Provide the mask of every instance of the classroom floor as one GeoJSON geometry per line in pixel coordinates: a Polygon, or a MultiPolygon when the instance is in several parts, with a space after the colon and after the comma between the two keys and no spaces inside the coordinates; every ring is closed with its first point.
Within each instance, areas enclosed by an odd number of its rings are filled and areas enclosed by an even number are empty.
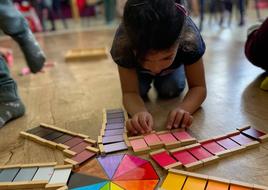
{"type": "MultiPolygon", "coordinates": [[[[110,47],[116,29],[112,27],[69,32],[37,35],[38,40],[48,56],[48,60],[56,61],[57,63],[55,67],[37,75],[20,76],[19,71],[26,65],[23,56],[16,44],[8,38],[4,38],[0,41],[2,46],[13,48],[15,57],[15,65],[11,69],[12,75],[18,84],[21,97],[27,108],[27,112],[25,116],[10,123],[0,130],[0,165],[57,161],[63,164],[63,154],[59,151],[50,149],[19,137],[19,132],[36,126],[41,122],[55,125],[73,131],[89,135],[92,139],[97,139],[102,121],[102,108],[117,108],[121,106],[121,93],[117,69],[111,58],[99,61],[79,63],[64,63],[64,55],[67,50],[74,48],[99,47],[105,46],[110,47]]],[[[262,70],[251,65],[246,59],[243,53],[244,42],[241,35],[245,33],[245,28],[232,30],[227,28],[221,29],[213,28],[210,36],[207,32],[203,33],[207,48],[204,59],[208,92],[208,96],[201,109],[194,114],[194,123],[189,133],[200,140],[233,131],[238,127],[248,124],[268,132],[268,92],[262,91],[259,86],[264,74],[262,70]]],[[[249,150],[222,160],[217,164],[210,165],[195,171],[200,173],[259,184],[268,185],[268,143],[264,143],[258,148],[249,150]]],[[[169,100],[158,100],[153,89],[150,93],[150,101],[146,104],[155,118],[155,130],[163,130],[166,117],[169,111],[182,97],[169,100]]],[[[162,171],[158,170],[162,176],[162,171]]]]}

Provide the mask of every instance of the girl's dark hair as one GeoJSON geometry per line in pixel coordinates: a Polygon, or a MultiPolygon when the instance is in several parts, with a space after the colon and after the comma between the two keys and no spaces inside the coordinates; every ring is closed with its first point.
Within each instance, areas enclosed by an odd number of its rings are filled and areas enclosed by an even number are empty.
{"type": "Polygon", "coordinates": [[[166,49],[172,46],[178,38],[184,22],[185,17],[185,13],[176,7],[174,0],[128,0],[124,8],[123,23],[132,48],[136,50],[138,54],[142,55],[146,54],[148,50],[161,50],[166,49]]]}

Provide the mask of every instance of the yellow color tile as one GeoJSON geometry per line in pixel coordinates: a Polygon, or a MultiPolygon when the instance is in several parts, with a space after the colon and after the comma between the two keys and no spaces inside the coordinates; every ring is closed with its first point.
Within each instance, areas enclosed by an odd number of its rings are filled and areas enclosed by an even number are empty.
{"type": "Polygon", "coordinates": [[[219,182],[213,181],[209,181],[207,186],[206,190],[228,190],[229,186],[229,184],[219,182]]]}
{"type": "Polygon", "coordinates": [[[177,174],[169,173],[163,183],[161,187],[161,190],[181,190],[182,187],[186,179],[186,176],[177,174]]]}
{"type": "Polygon", "coordinates": [[[188,177],[183,188],[183,190],[204,190],[206,185],[207,180],[196,178],[192,177],[188,177]]]}

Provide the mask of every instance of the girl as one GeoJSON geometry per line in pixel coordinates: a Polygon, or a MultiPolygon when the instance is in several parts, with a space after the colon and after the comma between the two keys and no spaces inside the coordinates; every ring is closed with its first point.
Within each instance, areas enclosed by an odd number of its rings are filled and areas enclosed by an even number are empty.
{"type": "Polygon", "coordinates": [[[117,64],[120,77],[124,106],[131,117],[126,123],[127,128],[131,133],[136,134],[150,132],[153,127],[153,117],[147,110],[143,101],[153,83],[156,90],[160,98],[172,98],[178,96],[182,92],[185,87],[185,75],[188,83],[189,89],[185,97],[176,109],[170,111],[166,124],[167,129],[182,127],[189,127],[193,121],[192,114],[200,107],[206,96],[206,87],[204,70],[202,58],[205,51],[205,44],[197,28],[191,19],[187,15],[183,7],[171,0],[128,0],[125,6],[123,20],[118,29],[115,35],[111,51],[112,58],[117,64]]]}

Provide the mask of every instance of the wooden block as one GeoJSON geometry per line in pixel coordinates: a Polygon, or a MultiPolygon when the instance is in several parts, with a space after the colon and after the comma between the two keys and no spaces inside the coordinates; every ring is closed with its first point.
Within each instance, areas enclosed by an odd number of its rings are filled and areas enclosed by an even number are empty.
{"type": "Polygon", "coordinates": [[[233,132],[228,133],[225,135],[229,137],[240,134],[240,131],[235,131],[233,132]]]}
{"type": "Polygon", "coordinates": [[[165,148],[169,149],[176,148],[181,146],[181,142],[179,141],[175,142],[166,143],[164,144],[165,148]]]}
{"type": "Polygon", "coordinates": [[[84,139],[84,141],[92,144],[95,145],[97,144],[96,140],[95,140],[88,138],[86,139],[84,139]]]}
{"type": "Polygon", "coordinates": [[[189,149],[201,146],[201,144],[200,143],[196,143],[191,145],[185,146],[186,149],[189,149]]]}
{"type": "Polygon", "coordinates": [[[187,171],[191,171],[197,169],[197,168],[201,168],[203,166],[203,162],[202,161],[199,161],[189,164],[184,165],[184,166],[187,171]]]}
{"type": "Polygon", "coordinates": [[[99,144],[99,148],[101,156],[105,156],[106,153],[105,152],[103,144],[99,144]]]}
{"type": "Polygon", "coordinates": [[[24,164],[20,165],[21,168],[25,168],[38,167],[42,167],[53,166],[57,165],[57,162],[51,162],[47,163],[38,163],[28,164],[24,164]]]}
{"type": "Polygon", "coordinates": [[[268,190],[268,187],[267,186],[263,186],[255,184],[253,184],[253,190],[268,190]]]}
{"type": "Polygon", "coordinates": [[[260,142],[256,141],[253,141],[244,145],[246,148],[246,149],[250,149],[255,148],[259,146],[260,146],[260,142]]]}
{"type": "Polygon", "coordinates": [[[66,145],[62,144],[57,144],[56,147],[57,149],[62,151],[66,149],[69,149],[70,147],[66,145]]]}
{"type": "Polygon", "coordinates": [[[102,141],[102,136],[98,136],[98,144],[103,144],[102,141]]]}
{"type": "Polygon", "coordinates": [[[181,140],[180,139],[181,145],[181,146],[185,146],[196,143],[198,141],[194,138],[189,138],[191,139],[181,140]]]}
{"type": "Polygon", "coordinates": [[[155,133],[159,135],[160,134],[170,133],[171,132],[167,130],[163,130],[165,131],[160,131],[155,133]]]}
{"type": "Polygon", "coordinates": [[[127,133],[124,133],[123,136],[125,143],[129,149],[131,146],[131,145],[128,139],[127,133]]]}
{"type": "Polygon", "coordinates": [[[93,148],[95,147],[88,146],[87,148],[86,146],[86,149],[97,154],[101,151],[97,148],[93,148]]]}
{"type": "Polygon", "coordinates": [[[217,156],[221,158],[223,158],[231,155],[232,152],[229,150],[225,150],[220,152],[219,152],[215,154],[217,156]]]}
{"type": "Polygon", "coordinates": [[[42,145],[45,145],[46,140],[35,135],[29,134],[28,137],[28,139],[33,141],[42,145]]]}
{"type": "Polygon", "coordinates": [[[20,132],[20,136],[24,137],[24,138],[28,139],[29,133],[22,131],[20,132]]]}
{"type": "Polygon", "coordinates": [[[227,138],[227,136],[225,135],[218,135],[220,136],[216,136],[211,139],[214,140],[216,140],[214,141],[227,138]]]}
{"type": "Polygon", "coordinates": [[[8,184],[6,189],[16,189],[14,190],[21,189],[27,189],[40,188],[44,188],[48,182],[49,181],[44,180],[46,181],[41,180],[43,181],[34,181],[22,182],[24,181],[20,182],[11,182],[8,184]]]}
{"type": "Polygon", "coordinates": [[[65,159],[64,160],[64,164],[71,164],[72,165],[74,169],[78,167],[79,165],[77,164],[79,163],[71,159],[67,158],[65,159]]]}
{"type": "Polygon", "coordinates": [[[9,185],[13,182],[0,182],[0,190],[7,190],[8,189],[8,185],[9,185]]]}
{"type": "Polygon", "coordinates": [[[52,141],[45,140],[44,142],[44,146],[45,145],[51,148],[56,149],[57,147],[57,143],[56,143],[52,141]]]}
{"type": "Polygon", "coordinates": [[[87,135],[82,134],[78,133],[76,136],[86,139],[90,137],[87,135]]]}
{"type": "Polygon", "coordinates": [[[217,156],[213,156],[202,160],[204,166],[215,163],[219,161],[219,157],[217,156]]]}
{"type": "Polygon", "coordinates": [[[68,190],[68,186],[65,185],[65,186],[55,189],[57,190],[68,190]]]}
{"type": "Polygon", "coordinates": [[[237,128],[238,131],[243,131],[250,128],[252,126],[248,125],[243,126],[245,127],[237,128]]]}
{"type": "Polygon", "coordinates": [[[146,148],[144,148],[134,151],[134,154],[137,155],[148,154],[146,153],[150,152],[151,149],[148,147],[146,148]]]}
{"type": "Polygon", "coordinates": [[[46,190],[55,190],[60,188],[66,185],[65,183],[59,183],[55,184],[47,184],[45,187],[46,190]]]}
{"type": "Polygon", "coordinates": [[[268,134],[265,135],[260,137],[259,136],[259,140],[263,143],[263,142],[267,142],[268,140],[268,134]]]}
{"type": "Polygon", "coordinates": [[[242,152],[246,150],[246,147],[245,146],[241,146],[239,147],[235,147],[237,148],[230,149],[231,154],[238,153],[242,152]]]}
{"type": "Polygon", "coordinates": [[[65,60],[66,62],[83,61],[95,60],[107,58],[108,56],[107,49],[105,48],[89,48],[85,49],[77,49],[69,50],[65,55],[65,60]]]}
{"type": "Polygon", "coordinates": [[[72,169],[72,165],[70,164],[65,165],[67,164],[63,165],[58,165],[53,168],[56,169],[72,169]]]}
{"type": "Polygon", "coordinates": [[[136,136],[132,137],[128,137],[128,139],[129,141],[139,139],[143,139],[145,137],[141,136],[136,136]]]}
{"type": "Polygon", "coordinates": [[[231,184],[243,187],[250,188],[252,189],[253,188],[253,184],[242,182],[234,180],[231,180],[230,183],[231,184]]]}
{"type": "Polygon", "coordinates": [[[218,182],[229,184],[230,184],[230,181],[231,180],[222,178],[211,176],[210,175],[208,179],[213,181],[218,182]]]}
{"type": "Polygon", "coordinates": [[[70,158],[76,155],[76,152],[72,151],[68,149],[65,149],[63,152],[65,156],[70,158]]]}
{"type": "Polygon", "coordinates": [[[201,144],[206,143],[211,141],[215,141],[214,140],[213,138],[207,138],[209,139],[200,140],[197,142],[201,144]]]}
{"type": "Polygon", "coordinates": [[[185,147],[182,147],[178,148],[169,150],[170,153],[173,153],[182,151],[188,149],[185,147]]]}
{"type": "Polygon", "coordinates": [[[164,152],[168,151],[164,149],[160,149],[156,151],[154,151],[149,153],[149,155],[152,155],[150,156],[164,152]]]}
{"type": "Polygon", "coordinates": [[[183,175],[185,176],[198,178],[207,180],[209,177],[208,175],[199,174],[185,171],[176,169],[170,169],[169,172],[175,174],[183,175]]]}
{"type": "Polygon", "coordinates": [[[105,108],[104,108],[102,112],[103,116],[102,119],[103,117],[103,123],[106,124],[107,122],[107,112],[105,108]]]}
{"type": "Polygon", "coordinates": [[[19,168],[22,166],[18,164],[15,165],[4,165],[0,166],[0,169],[15,168],[19,168]]]}
{"type": "Polygon", "coordinates": [[[176,163],[168,165],[164,167],[165,170],[174,169],[180,169],[183,167],[182,163],[178,162],[177,162],[176,163]]]}

